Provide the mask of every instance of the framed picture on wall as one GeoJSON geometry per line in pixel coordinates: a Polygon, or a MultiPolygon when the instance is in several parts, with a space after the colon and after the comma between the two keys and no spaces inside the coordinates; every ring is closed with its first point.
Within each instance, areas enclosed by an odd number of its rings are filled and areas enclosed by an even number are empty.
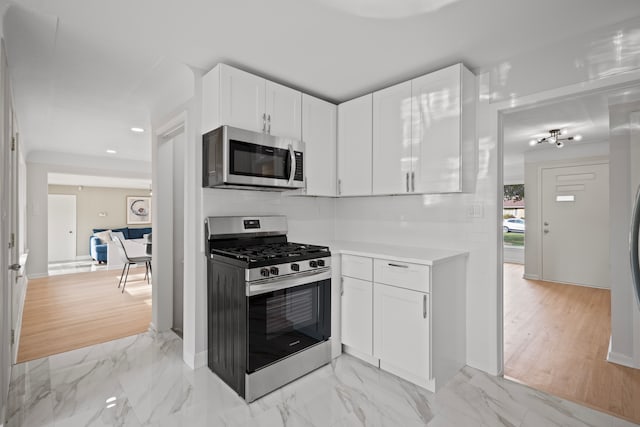
{"type": "Polygon", "coordinates": [[[127,210],[127,224],[147,224],[151,223],[151,198],[142,196],[127,196],[126,200],[127,210]]]}

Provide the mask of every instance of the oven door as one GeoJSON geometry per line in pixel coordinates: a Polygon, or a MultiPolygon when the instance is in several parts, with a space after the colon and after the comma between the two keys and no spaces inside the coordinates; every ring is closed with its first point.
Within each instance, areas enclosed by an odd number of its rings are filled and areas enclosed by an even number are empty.
{"type": "Polygon", "coordinates": [[[247,372],[251,373],[297,352],[330,338],[331,324],[331,281],[329,273],[317,274],[302,284],[282,288],[278,282],[264,283],[252,291],[248,292],[248,318],[248,351],[247,372]],[[276,290],[264,290],[270,287],[276,290]]]}

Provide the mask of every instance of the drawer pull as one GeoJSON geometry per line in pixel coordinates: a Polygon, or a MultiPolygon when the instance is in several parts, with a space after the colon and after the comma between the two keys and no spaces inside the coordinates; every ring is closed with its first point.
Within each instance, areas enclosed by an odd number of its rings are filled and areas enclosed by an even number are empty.
{"type": "Polygon", "coordinates": [[[407,265],[396,264],[392,263],[388,263],[388,265],[392,267],[405,268],[409,268],[409,266],[407,265]]]}
{"type": "Polygon", "coordinates": [[[423,295],[423,318],[426,319],[427,317],[427,296],[425,295],[423,295]]]}

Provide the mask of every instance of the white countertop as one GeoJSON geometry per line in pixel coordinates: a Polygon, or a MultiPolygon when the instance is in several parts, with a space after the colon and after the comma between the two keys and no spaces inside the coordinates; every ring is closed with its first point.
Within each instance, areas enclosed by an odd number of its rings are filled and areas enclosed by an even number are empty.
{"type": "Polygon", "coordinates": [[[467,256],[468,252],[462,251],[417,247],[392,245],[362,242],[334,241],[320,243],[329,247],[332,253],[336,253],[387,259],[389,260],[427,265],[432,265],[446,261],[459,256],[467,256]]]}

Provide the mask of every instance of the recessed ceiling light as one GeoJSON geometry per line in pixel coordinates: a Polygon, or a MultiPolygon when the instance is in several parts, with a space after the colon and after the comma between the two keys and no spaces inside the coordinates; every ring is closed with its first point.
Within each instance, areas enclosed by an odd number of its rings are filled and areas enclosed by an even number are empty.
{"type": "Polygon", "coordinates": [[[144,131],[144,129],[139,127],[132,127],[131,130],[132,132],[139,133],[143,133],[144,131]]]}
{"type": "Polygon", "coordinates": [[[105,151],[109,154],[116,154],[117,152],[116,150],[108,149],[105,151]]]}

